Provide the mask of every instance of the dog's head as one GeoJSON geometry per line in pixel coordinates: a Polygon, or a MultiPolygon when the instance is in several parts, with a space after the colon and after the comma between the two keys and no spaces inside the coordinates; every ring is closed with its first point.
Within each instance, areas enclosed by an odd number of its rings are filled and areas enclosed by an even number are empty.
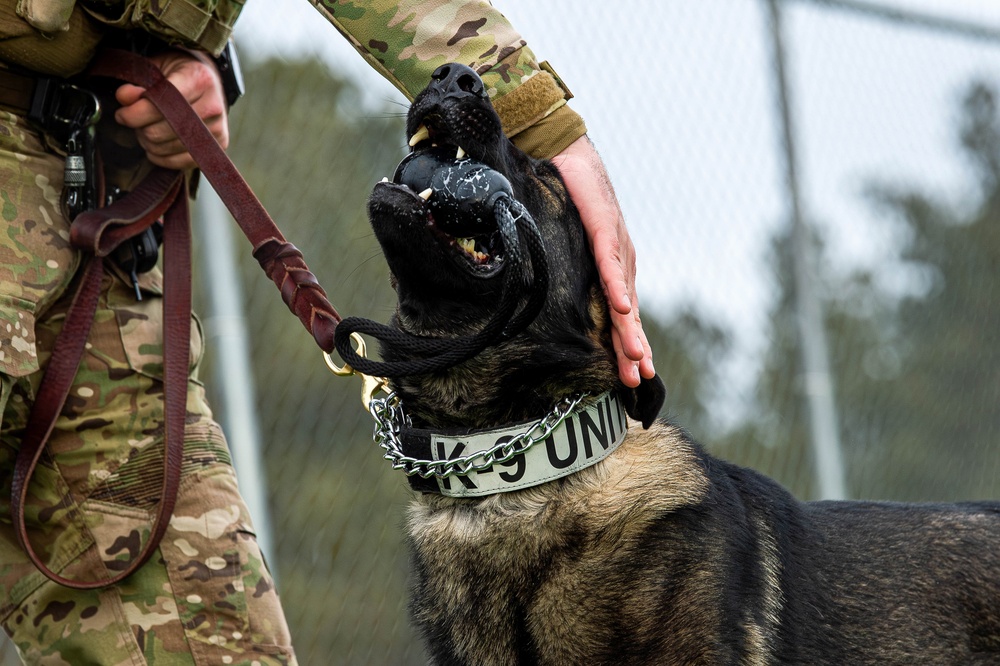
{"type": "MultiPolygon", "coordinates": [[[[414,421],[429,426],[489,427],[539,417],[564,396],[585,391],[595,394],[618,385],[630,415],[649,426],[662,404],[664,392],[661,380],[645,381],[637,390],[625,389],[619,382],[605,298],[577,211],[556,168],[548,161],[532,159],[507,140],[479,76],[467,66],[452,64],[439,67],[428,86],[413,102],[406,122],[412,152],[398,167],[392,181],[376,185],[369,202],[369,218],[390,268],[399,303],[392,325],[411,335],[439,339],[474,335],[494,320],[499,306],[515,298],[524,304],[546,271],[549,280],[542,308],[525,330],[500,338],[473,358],[446,370],[394,379],[393,385],[414,421]],[[491,209],[497,188],[509,192],[530,214],[541,238],[547,271],[523,248],[511,247],[491,209]],[[507,272],[517,270],[528,282],[521,294],[512,294],[507,272]]],[[[383,344],[382,355],[388,363],[411,359],[413,354],[392,343],[383,344]]]]}

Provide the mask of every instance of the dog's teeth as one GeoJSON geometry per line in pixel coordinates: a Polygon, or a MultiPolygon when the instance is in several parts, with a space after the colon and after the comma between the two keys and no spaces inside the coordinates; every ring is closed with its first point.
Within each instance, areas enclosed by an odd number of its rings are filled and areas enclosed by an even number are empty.
{"type": "Polygon", "coordinates": [[[461,159],[465,157],[466,153],[466,152],[460,145],[457,149],[456,159],[461,159]]]}
{"type": "Polygon", "coordinates": [[[385,182],[389,182],[389,180],[387,177],[383,177],[380,182],[385,183],[385,182]]]}
{"type": "Polygon", "coordinates": [[[429,200],[431,196],[433,191],[431,188],[428,188],[421,192],[420,192],[418,196],[419,196],[425,200],[429,200]]]}
{"type": "Polygon", "coordinates": [[[413,134],[409,141],[409,145],[411,148],[417,145],[421,141],[429,138],[430,134],[428,129],[425,125],[421,124],[413,134]]]}
{"type": "Polygon", "coordinates": [[[489,255],[476,249],[476,244],[474,238],[456,238],[455,241],[457,245],[476,261],[481,263],[486,261],[489,259],[489,255]]]}

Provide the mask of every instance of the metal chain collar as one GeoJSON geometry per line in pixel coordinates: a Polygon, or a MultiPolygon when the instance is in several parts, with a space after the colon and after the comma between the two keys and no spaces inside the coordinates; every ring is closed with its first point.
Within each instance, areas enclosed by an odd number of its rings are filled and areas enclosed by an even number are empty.
{"type": "Polygon", "coordinates": [[[497,444],[490,449],[474,452],[469,455],[445,460],[421,460],[404,455],[399,437],[402,427],[409,427],[412,423],[404,413],[401,401],[394,393],[390,393],[384,398],[373,398],[369,405],[369,410],[376,423],[373,435],[374,442],[385,451],[384,459],[390,461],[394,470],[401,470],[409,477],[417,475],[424,479],[432,477],[442,479],[457,475],[467,475],[472,472],[481,472],[496,464],[504,463],[525,452],[546,438],[575,411],[587,393],[565,398],[558,402],[548,414],[533,424],[524,432],[508,441],[497,444]]]}

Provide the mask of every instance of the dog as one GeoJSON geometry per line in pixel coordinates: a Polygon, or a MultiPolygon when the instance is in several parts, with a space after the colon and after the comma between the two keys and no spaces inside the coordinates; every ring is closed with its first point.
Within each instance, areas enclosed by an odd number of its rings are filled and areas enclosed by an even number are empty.
{"type": "MultiPolygon", "coordinates": [[[[608,312],[578,212],[553,164],[526,156],[506,138],[476,71],[455,63],[440,67],[409,109],[406,128],[413,151],[391,180],[375,186],[369,201],[369,218],[389,267],[399,302],[390,327],[410,341],[455,341],[473,355],[446,367],[391,378],[392,391],[405,413],[396,437],[403,451],[423,451],[422,465],[406,471],[418,494],[406,520],[412,557],[411,617],[425,638],[430,659],[438,665],[597,664],[1000,664],[1000,505],[993,503],[925,504],[826,501],[803,503],[761,474],[712,457],[678,425],[657,418],[666,393],[658,377],[627,389],[618,378],[608,312]],[[442,184],[464,163],[505,183],[518,233],[482,211],[462,210],[462,198],[442,184]],[[541,420],[528,450],[502,450],[464,473],[441,466],[511,441],[541,420]],[[546,429],[567,399],[579,400],[557,432],[546,429]],[[526,320],[512,331],[496,324],[497,318],[526,320]],[[545,253],[525,250],[534,229],[545,253]],[[544,282],[544,298],[529,304],[544,282]]],[[[382,343],[382,357],[388,365],[427,360],[415,344],[382,343]]]]}

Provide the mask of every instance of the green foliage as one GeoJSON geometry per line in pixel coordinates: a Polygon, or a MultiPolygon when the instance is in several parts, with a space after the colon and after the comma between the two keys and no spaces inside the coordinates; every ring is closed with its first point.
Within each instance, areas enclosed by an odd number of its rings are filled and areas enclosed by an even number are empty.
{"type": "MultiPolygon", "coordinates": [[[[899,345],[903,364],[893,391],[886,395],[888,409],[908,416],[895,422],[885,445],[910,453],[911,461],[925,460],[920,485],[934,497],[995,497],[1000,495],[996,449],[1000,426],[1000,204],[1000,128],[994,91],[982,85],[974,85],[964,99],[960,137],[964,152],[975,169],[980,185],[979,200],[954,211],[926,196],[912,192],[895,192],[883,187],[879,193],[883,203],[896,211],[908,230],[908,241],[901,250],[901,257],[927,277],[928,287],[924,293],[901,300],[898,312],[899,345]]],[[[900,489],[900,494],[913,496],[914,492],[900,489]]]]}
{"type": "Polygon", "coordinates": [[[692,306],[685,306],[675,313],[657,318],[647,313],[643,315],[643,328],[654,354],[655,366],[667,389],[667,397],[664,407],[665,416],[688,430],[698,438],[707,438],[719,428],[709,413],[709,404],[717,391],[717,364],[731,348],[730,335],[722,327],[708,321],[692,306]]]}
{"type": "MultiPolygon", "coordinates": [[[[905,500],[975,499],[1000,496],[996,443],[1000,430],[1000,201],[1000,128],[994,92],[982,85],[973,86],[965,99],[960,137],[963,150],[976,171],[980,188],[979,201],[955,210],[922,192],[874,185],[870,196],[886,215],[886,224],[901,223],[906,240],[898,255],[911,278],[911,292],[899,297],[880,290],[872,275],[858,272],[841,278],[828,266],[819,266],[820,281],[826,286],[826,322],[839,423],[850,489],[855,496],[905,500]]],[[[775,239],[773,251],[779,294],[771,319],[768,349],[757,387],[758,410],[738,432],[786,463],[768,470],[803,498],[815,494],[811,479],[793,473],[805,462],[812,465],[808,442],[808,415],[801,400],[801,366],[794,318],[790,239],[786,234],[775,239]]],[[[739,450],[732,435],[725,444],[739,450]]]]}

